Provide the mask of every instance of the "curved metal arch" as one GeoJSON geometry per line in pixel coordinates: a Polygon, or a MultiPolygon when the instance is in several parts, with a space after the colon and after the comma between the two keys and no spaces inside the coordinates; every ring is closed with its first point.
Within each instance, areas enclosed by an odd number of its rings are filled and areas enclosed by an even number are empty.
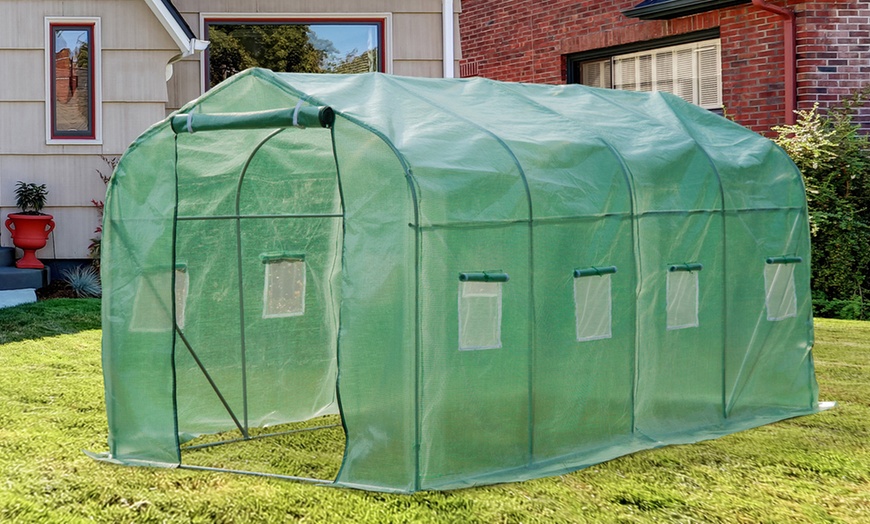
{"type": "Polygon", "coordinates": [[[236,188],[235,205],[235,216],[237,268],[239,299],[240,331],[239,329],[242,376],[242,394],[243,408],[242,433],[245,439],[250,439],[248,431],[249,425],[247,387],[246,350],[244,293],[243,276],[243,262],[242,251],[240,205],[242,185],[251,163],[261,148],[273,138],[288,128],[281,128],[270,133],[256,145],[246,160],[240,172],[236,188]]]}

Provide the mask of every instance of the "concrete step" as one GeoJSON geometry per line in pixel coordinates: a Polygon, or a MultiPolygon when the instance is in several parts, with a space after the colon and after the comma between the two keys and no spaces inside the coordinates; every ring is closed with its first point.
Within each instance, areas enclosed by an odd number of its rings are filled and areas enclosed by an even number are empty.
{"type": "Polygon", "coordinates": [[[13,267],[0,267],[0,290],[38,289],[47,285],[50,281],[50,272],[48,268],[40,269],[21,269],[13,267]]]}
{"type": "Polygon", "coordinates": [[[11,247],[0,247],[0,267],[10,267],[14,265],[15,259],[15,248],[11,247]]]}
{"type": "Polygon", "coordinates": [[[0,290],[0,309],[30,303],[36,302],[37,298],[34,289],[21,289],[19,290],[0,290]]]}

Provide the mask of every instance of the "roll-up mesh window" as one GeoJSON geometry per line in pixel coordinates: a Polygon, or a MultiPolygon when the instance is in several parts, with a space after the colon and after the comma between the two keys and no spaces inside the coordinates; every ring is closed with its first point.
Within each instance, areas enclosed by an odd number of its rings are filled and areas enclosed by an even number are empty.
{"type": "Polygon", "coordinates": [[[298,316],[304,315],[305,307],[306,269],[304,260],[300,257],[288,257],[263,255],[263,261],[265,265],[263,318],[272,318],[298,316]]]}
{"type": "Polygon", "coordinates": [[[764,269],[765,289],[766,295],[765,300],[767,312],[767,320],[772,321],[777,321],[797,316],[797,303],[794,276],[794,262],[799,262],[799,259],[792,261],[778,261],[770,258],[764,269]]]}
{"type": "Polygon", "coordinates": [[[611,338],[612,314],[611,283],[611,274],[616,272],[615,266],[605,268],[591,268],[574,270],[574,292],[577,341],[588,341],[611,338]]]}
{"type": "MultiPolygon", "coordinates": [[[[162,272],[142,275],[138,278],[137,293],[134,301],[133,312],[130,326],[132,331],[145,332],[155,332],[168,331],[172,329],[172,325],[170,321],[171,305],[164,302],[159,295],[163,290],[171,289],[171,274],[167,272],[162,272]]],[[[175,305],[176,323],[180,329],[184,329],[185,313],[189,283],[186,266],[180,264],[175,271],[175,305]]]]}
{"type": "Polygon", "coordinates": [[[503,282],[463,281],[459,283],[459,350],[466,350],[501,348],[502,288],[503,282]]]}
{"type": "Polygon", "coordinates": [[[699,292],[699,276],[700,264],[684,264],[670,267],[667,276],[667,330],[690,328],[699,326],[698,312],[699,292]]]}
{"type": "Polygon", "coordinates": [[[188,273],[186,267],[178,267],[175,272],[175,285],[176,323],[180,329],[184,329],[185,323],[185,312],[189,287],[188,273]]]}

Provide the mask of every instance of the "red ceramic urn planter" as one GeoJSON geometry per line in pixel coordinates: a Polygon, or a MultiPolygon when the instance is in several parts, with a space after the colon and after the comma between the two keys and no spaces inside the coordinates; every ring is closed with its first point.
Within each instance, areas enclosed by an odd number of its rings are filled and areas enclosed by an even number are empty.
{"type": "Polygon", "coordinates": [[[16,267],[23,268],[41,269],[45,266],[35,255],[36,250],[45,247],[49,233],[54,229],[55,225],[52,215],[43,214],[37,215],[10,213],[5,223],[12,236],[13,244],[24,251],[24,256],[16,262],[16,267]]]}

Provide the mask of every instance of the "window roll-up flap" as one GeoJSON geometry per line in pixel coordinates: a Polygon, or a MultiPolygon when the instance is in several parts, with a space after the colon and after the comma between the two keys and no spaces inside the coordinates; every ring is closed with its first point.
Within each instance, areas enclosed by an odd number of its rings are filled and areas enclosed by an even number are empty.
{"type": "Polygon", "coordinates": [[[802,257],[784,255],[784,256],[767,257],[766,262],[768,264],[793,264],[800,263],[803,261],[802,257]]]}
{"type": "Polygon", "coordinates": [[[509,279],[509,275],[501,271],[483,271],[479,272],[475,272],[459,273],[459,281],[464,282],[507,282],[509,279]]]}
{"type": "Polygon", "coordinates": [[[594,266],[586,268],[580,268],[574,269],[573,274],[575,278],[585,277],[590,276],[602,276],[608,274],[613,274],[617,272],[616,266],[611,266],[597,267],[594,266]]]}
{"type": "Polygon", "coordinates": [[[219,130],[275,129],[294,127],[304,128],[311,127],[330,128],[335,122],[335,113],[329,106],[307,106],[288,109],[280,109],[241,113],[188,113],[174,115],[170,121],[173,132],[177,134],[219,130]]]}
{"type": "Polygon", "coordinates": [[[268,253],[263,253],[259,255],[260,260],[264,263],[274,262],[279,260],[292,261],[305,261],[305,255],[303,254],[282,252],[270,252],[268,253]]]}
{"type": "Polygon", "coordinates": [[[681,264],[673,264],[669,266],[668,270],[671,272],[691,272],[700,271],[703,269],[703,265],[700,263],[685,263],[681,264]]]}

